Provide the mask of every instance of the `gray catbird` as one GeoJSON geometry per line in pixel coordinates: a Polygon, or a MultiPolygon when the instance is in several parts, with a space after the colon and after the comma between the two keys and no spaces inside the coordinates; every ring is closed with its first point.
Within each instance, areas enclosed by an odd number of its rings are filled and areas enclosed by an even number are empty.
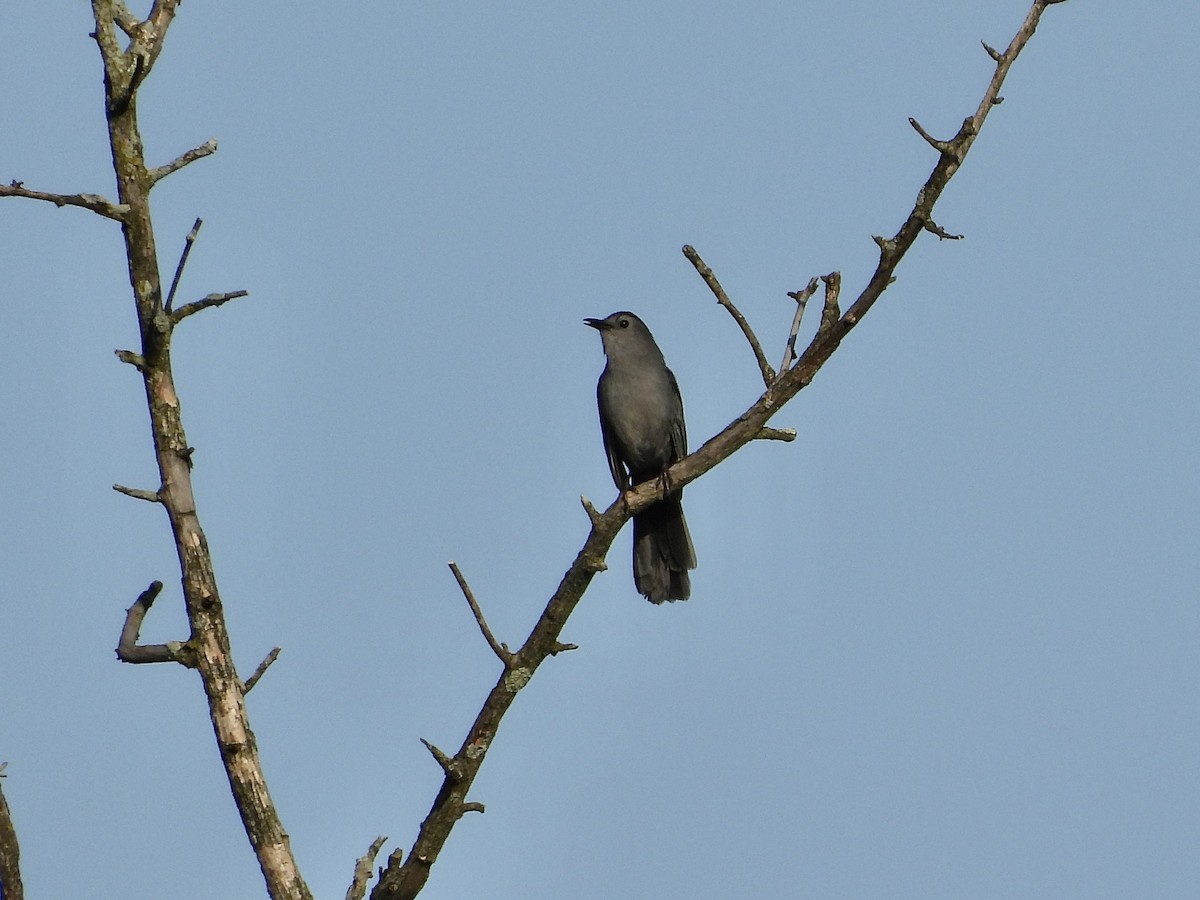
{"type": "MultiPolygon", "coordinates": [[[[646,325],[635,314],[622,310],[603,319],[587,318],[584,323],[600,331],[607,363],[597,385],[600,426],[610,469],[618,490],[624,491],[651,478],[661,478],[667,467],[687,454],[683,405],[678,385],[646,325]]],[[[687,571],[696,567],[695,553],[682,510],[682,489],[669,492],[663,499],[633,517],[633,569],[636,589],[653,603],[689,598],[690,582],[687,571]]]]}

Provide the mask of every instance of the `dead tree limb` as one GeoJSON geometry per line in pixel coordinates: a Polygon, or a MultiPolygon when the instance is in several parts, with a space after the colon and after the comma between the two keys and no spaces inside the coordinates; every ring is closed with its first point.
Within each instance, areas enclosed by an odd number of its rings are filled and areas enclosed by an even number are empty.
{"type": "Polygon", "coordinates": [[[184,601],[191,631],[186,646],[201,678],[219,751],[236,805],[273,900],[311,900],[311,894],[300,873],[268,789],[245,705],[245,686],[238,676],[207,542],[197,514],[191,478],[192,450],[185,433],[171,363],[171,339],[174,327],[186,315],[230,300],[234,295],[214,295],[170,313],[165,309],[149,194],[159,179],[216,149],[214,143],[183,154],[165,166],[150,170],[145,163],[137,114],[137,91],[154,68],[180,0],[155,0],[147,18],[138,22],[120,0],[92,0],[96,42],[103,62],[108,133],[122,214],[123,234],[140,333],[140,351],[120,357],[136,366],[143,378],[161,484],[155,498],[167,511],[182,575],[184,601]],[[118,29],[129,38],[123,49],[118,29]]]}
{"type": "Polygon", "coordinates": [[[6,185],[0,185],[0,197],[19,197],[40,200],[52,203],[59,207],[70,206],[87,209],[104,217],[120,222],[128,212],[128,206],[124,204],[115,204],[101,196],[89,193],[69,194],[49,193],[26,188],[21,181],[14,180],[6,185]]]}
{"type": "MultiPolygon", "coordinates": [[[[530,634],[487,697],[459,750],[445,764],[446,776],[412,848],[403,860],[393,854],[371,894],[372,900],[411,900],[421,891],[453,827],[469,804],[466,798],[501,721],[521,689],[559,645],[561,631],[597,572],[605,569],[605,557],[617,533],[631,517],[660,498],[658,477],[625,493],[598,517],[588,508],[591,531],[530,634]]],[[[895,268],[932,218],[932,211],[944,188],[961,165],[995,100],[1009,69],[1033,33],[1049,0],[1035,0],[1018,32],[1000,59],[977,110],[945,145],[912,210],[894,237],[877,239],[881,249],[880,261],[868,284],[846,313],[838,316],[837,293],[840,281],[836,274],[826,277],[826,302],[822,325],[804,352],[789,369],[775,378],[748,323],[734,315],[755,352],[767,389],[753,405],[700,448],[670,467],[665,476],[680,488],[700,477],[761,434],[769,419],[810,381],[892,281],[895,268]]],[[[691,247],[683,251],[720,300],[719,282],[691,247]]]]}

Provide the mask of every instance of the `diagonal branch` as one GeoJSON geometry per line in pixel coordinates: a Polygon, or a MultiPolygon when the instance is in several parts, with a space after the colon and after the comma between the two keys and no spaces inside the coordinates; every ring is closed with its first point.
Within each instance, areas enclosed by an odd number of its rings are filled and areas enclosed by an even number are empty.
{"type": "MultiPolygon", "coordinates": [[[[285,829],[270,794],[246,706],[245,683],[239,678],[210,551],[198,514],[191,469],[191,445],[186,436],[171,360],[172,327],[186,316],[245,294],[241,292],[210,296],[167,314],[150,204],[151,171],[146,165],[137,115],[136,94],[155,63],[179,4],[178,0],[155,0],[145,21],[131,23],[123,0],[91,0],[95,29],[93,34],[103,62],[106,122],[118,197],[128,208],[122,219],[122,235],[141,342],[136,353],[119,354],[119,358],[136,366],[143,378],[163,504],[176,550],[190,635],[187,643],[178,646],[176,660],[195,667],[201,679],[217,749],[233,799],[272,900],[311,900],[312,894],[301,873],[285,829]],[[121,50],[119,30],[130,36],[128,50],[121,50]]],[[[140,611],[134,608],[134,627],[140,611]]]]}
{"type": "Polygon", "coordinates": [[[1005,51],[998,56],[994,73],[974,114],[966,118],[954,138],[945,142],[934,141],[914,121],[913,125],[940,153],[940,158],[918,194],[911,212],[892,239],[877,238],[881,251],[878,265],[867,286],[842,317],[843,334],[857,324],[892,281],[896,267],[920,234],[932,221],[933,208],[950,180],[960,167],[991,110],[996,106],[1002,85],[1013,63],[1034,33],[1046,6],[1062,0],[1034,0],[1025,19],[1005,51]]]}
{"type": "Polygon", "coordinates": [[[239,290],[231,292],[210,294],[200,300],[189,303],[184,306],[170,312],[171,324],[178,324],[182,319],[208,308],[222,305],[231,300],[247,296],[249,292],[245,290],[239,290]]]}
{"type": "Polygon", "coordinates": [[[149,170],[148,174],[152,182],[156,183],[169,175],[193,162],[213,154],[217,151],[218,145],[216,139],[210,139],[202,145],[185,152],[167,164],[149,170]]]}
{"type": "Polygon", "coordinates": [[[749,343],[757,361],[765,386],[769,387],[776,377],[764,354],[761,346],[748,321],[732,302],[710,268],[691,245],[685,245],[682,249],[683,254],[692,264],[713,293],[720,305],[727,309],[738,325],[749,343]]]}
{"type": "Polygon", "coordinates": [[[267,655],[258,666],[252,675],[248,678],[243,686],[242,693],[247,695],[259,681],[270,667],[277,659],[281,651],[281,647],[275,646],[267,655]]]}
{"type": "Polygon", "coordinates": [[[136,31],[141,25],[141,21],[134,15],[130,11],[123,0],[113,0],[113,19],[116,25],[130,38],[136,37],[136,31]]]}
{"type": "Polygon", "coordinates": [[[371,877],[374,860],[387,840],[386,836],[380,836],[373,841],[365,854],[356,861],[352,881],[346,895],[346,900],[364,900],[367,884],[371,877]]]}
{"type": "Polygon", "coordinates": [[[816,291],[818,283],[818,278],[812,278],[808,284],[803,290],[796,292],[789,292],[788,296],[795,300],[797,307],[786,345],[784,357],[779,370],[781,373],[787,370],[796,357],[795,348],[798,333],[801,325],[807,302],[816,291]]]}
{"type": "Polygon", "coordinates": [[[85,193],[70,195],[44,192],[25,188],[23,182],[14,180],[7,185],[0,185],[0,197],[19,197],[40,200],[52,203],[61,208],[65,206],[79,207],[116,221],[123,221],[130,208],[127,204],[115,204],[100,195],[85,193]]]}
{"type": "MultiPolygon", "coordinates": [[[[421,891],[439,854],[464,809],[465,799],[501,722],[519,692],[559,644],[558,636],[597,572],[604,570],[604,560],[616,535],[630,517],[659,500],[659,479],[652,479],[618,497],[602,514],[593,517],[591,531],[528,637],[486,699],[455,758],[455,779],[447,773],[407,859],[391,858],[371,894],[372,900],[411,900],[421,891]]],[[[825,278],[826,300],[822,323],[810,344],[794,365],[774,380],[766,377],[767,391],[746,411],[697,450],[668,468],[665,478],[680,488],[706,473],[762,433],[768,420],[810,382],[849,332],[891,282],[894,268],[931,218],[934,203],[963,160],[1010,67],[1035,29],[1048,0],[1036,0],[987,87],[979,112],[960,129],[951,152],[941,155],[913,210],[895,239],[880,239],[881,262],[866,289],[844,315],[838,316],[837,296],[841,281],[835,272],[825,278]]],[[[698,255],[689,247],[684,251],[704,277],[698,255]]],[[[770,366],[759,365],[766,376],[770,366]]]]}
{"type": "Polygon", "coordinates": [[[449,566],[470,607],[479,628],[489,646],[506,668],[511,667],[513,655],[506,644],[497,642],[490,629],[484,617],[481,609],[471,589],[456,562],[450,561],[449,566]]]}
{"type": "Polygon", "coordinates": [[[185,246],[181,254],[164,307],[165,312],[170,313],[182,274],[192,248],[198,236],[199,231],[202,226],[202,219],[197,216],[192,227],[185,238],[185,246]]]}

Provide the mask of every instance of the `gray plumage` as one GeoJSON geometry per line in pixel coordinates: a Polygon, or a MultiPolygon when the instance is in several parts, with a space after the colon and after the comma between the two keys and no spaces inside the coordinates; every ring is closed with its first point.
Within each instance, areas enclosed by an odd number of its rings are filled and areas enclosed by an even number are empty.
{"type": "MultiPolygon", "coordinates": [[[[607,363],[596,387],[603,443],[614,482],[621,492],[652,478],[660,478],[665,470],[688,453],[681,395],[674,374],[667,368],[662,354],[645,324],[635,314],[622,310],[602,319],[586,318],[584,323],[600,331],[607,363]]],[[[653,603],[688,599],[690,592],[689,570],[696,567],[695,553],[682,509],[680,488],[633,517],[633,570],[636,589],[653,603]]]]}

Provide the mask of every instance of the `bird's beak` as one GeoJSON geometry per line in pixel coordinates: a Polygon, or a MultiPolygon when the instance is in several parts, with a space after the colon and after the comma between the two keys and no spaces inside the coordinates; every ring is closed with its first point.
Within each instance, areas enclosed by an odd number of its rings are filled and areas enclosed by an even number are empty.
{"type": "Polygon", "coordinates": [[[606,320],[594,318],[586,318],[582,321],[587,325],[601,331],[607,330],[610,326],[606,320]]]}

